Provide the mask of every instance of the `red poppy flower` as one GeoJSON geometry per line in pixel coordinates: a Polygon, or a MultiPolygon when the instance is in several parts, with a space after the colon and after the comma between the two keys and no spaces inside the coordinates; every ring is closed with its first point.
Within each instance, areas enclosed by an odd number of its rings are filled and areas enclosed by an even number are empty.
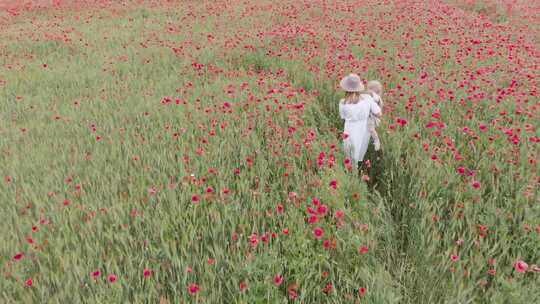
{"type": "Polygon", "coordinates": [[[310,224],[317,223],[318,221],[318,217],[315,215],[311,215],[308,220],[309,225],[310,224]]]}
{"type": "Polygon", "coordinates": [[[324,234],[324,230],[320,227],[316,227],[313,231],[313,233],[316,239],[320,239],[322,238],[324,234]]]}
{"type": "Polygon", "coordinates": [[[194,283],[193,283],[188,286],[188,290],[191,295],[193,295],[199,292],[200,290],[200,289],[199,285],[198,285],[194,283]]]}
{"type": "Polygon", "coordinates": [[[152,270],[148,269],[144,269],[143,274],[143,275],[145,278],[149,278],[152,274],[152,270]]]}
{"type": "Polygon", "coordinates": [[[274,282],[276,286],[280,286],[282,284],[284,279],[282,275],[281,274],[277,274],[274,278],[274,282]]]}
{"type": "Polygon", "coordinates": [[[359,251],[361,254],[365,254],[369,252],[369,247],[365,246],[361,246],[359,250],[359,251]]]}
{"type": "Polygon", "coordinates": [[[521,260],[518,260],[514,265],[514,269],[519,273],[523,273],[527,271],[528,269],[528,264],[521,260]]]}
{"type": "Polygon", "coordinates": [[[112,274],[107,277],[109,278],[107,278],[110,283],[113,283],[117,281],[117,276],[113,274],[112,274]]]}
{"type": "Polygon", "coordinates": [[[24,256],[24,252],[23,254],[22,252],[17,254],[12,258],[17,261],[21,260],[24,256]]]}
{"type": "Polygon", "coordinates": [[[338,188],[337,187],[337,182],[336,180],[332,180],[331,182],[330,180],[329,186],[334,189],[338,188]]]}

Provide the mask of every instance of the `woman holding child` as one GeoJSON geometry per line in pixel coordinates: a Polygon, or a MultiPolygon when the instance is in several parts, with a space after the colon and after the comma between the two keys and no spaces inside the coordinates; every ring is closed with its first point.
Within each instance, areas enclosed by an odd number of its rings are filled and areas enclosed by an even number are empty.
{"type": "Polygon", "coordinates": [[[367,151],[370,137],[373,136],[376,150],[380,150],[380,144],[378,136],[375,129],[378,125],[380,121],[379,119],[382,114],[381,108],[382,104],[381,96],[382,87],[378,81],[372,81],[368,82],[368,90],[365,90],[364,86],[359,76],[355,74],[350,74],[341,80],[340,85],[345,92],[345,97],[339,101],[339,109],[340,117],[345,120],[343,139],[344,141],[344,148],[347,156],[356,164],[363,161],[364,156],[367,151]]]}

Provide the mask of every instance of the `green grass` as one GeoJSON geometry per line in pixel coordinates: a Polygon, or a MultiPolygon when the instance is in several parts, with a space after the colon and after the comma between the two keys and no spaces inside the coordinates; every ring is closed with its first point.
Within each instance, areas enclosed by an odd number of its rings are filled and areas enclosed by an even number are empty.
{"type": "MultiPolygon", "coordinates": [[[[538,258],[536,189],[529,198],[522,195],[535,175],[526,159],[538,151],[530,146],[511,147],[503,136],[490,141],[484,135],[473,143],[461,130],[465,125],[476,131],[478,122],[491,123],[501,110],[513,113],[522,106],[513,96],[493,109],[489,100],[469,101],[461,105],[438,96],[437,89],[453,90],[457,100],[471,95],[450,79],[462,77],[457,71],[502,65],[494,75],[498,87],[507,87],[512,77],[504,55],[480,61],[465,55],[463,67],[453,61],[460,47],[427,44],[431,33],[458,40],[467,21],[444,30],[415,25],[410,44],[400,44],[413,24],[396,24],[394,18],[403,3],[367,3],[374,13],[365,17],[372,30],[359,38],[340,23],[356,14],[341,7],[306,7],[296,1],[240,3],[217,3],[178,2],[172,7],[164,3],[64,11],[61,16],[52,11],[23,15],[0,34],[2,42],[0,80],[0,207],[0,266],[0,302],[13,303],[186,303],[289,303],[295,292],[299,303],[513,303],[536,302],[537,273],[516,274],[512,264],[519,258],[535,264],[538,258]],[[340,136],[342,125],[337,112],[338,91],[335,80],[351,67],[337,56],[350,52],[360,67],[369,61],[364,77],[382,79],[388,92],[388,109],[380,132],[384,149],[382,160],[373,163],[368,184],[344,165],[340,136]],[[439,111],[448,126],[440,137],[424,127],[433,111],[439,111]],[[459,164],[476,170],[482,189],[472,190],[468,180],[455,174],[459,164]],[[314,225],[307,222],[316,197],[329,209],[314,225]],[[450,138],[466,160],[458,164],[447,146],[450,138]],[[423,70],[448,82],[420,83],[423,70]],[[66,33],[71,42],[52,41],[45,35],[66,33]],[[429,161],[432,150],[424,151],[424,144],[437,149],[440,162],[429,161]],[[491,258],[496,258],[497,276],[487,275],[491,258]],[[273,30],[290,38],[257,36],[273,30]],[[324,228],[322,240],[314,239],[314,227],[324,228]],[[480,224],[489,228],[487,238],[478,237],[480,224]],[[397,116],[409,119],[405,127],[395,126],[397,116]],[[411,95],[418,97],[412,110],[405,108],[411,95]],[[188,285],[199,284],[200,292],[190,295],[188,285]],[[469,109],[475,109],[473,122],[463,118],[469,109]],[[274,276],[282,274],[285,282],[276,287],[274,276]],[[325,153],[325,166],[317,166],[319,154],[325,153]],[[499,175],[490,173],[494,163],[503,172],[499,175]],[[459,254],[460,262],[450,262],[451,254],[459,254]],[[142,276],[145,268],[153,271],[149,279],[142,276]],[[106,281],[111,273],[118,277],[115,283],[106,281]],[[103,274],[95,280],[91,275],[97,269],[103,274]],[[520,156],[517,166],[506,160],[520,156]],[[365,255],[358,251],[363,245],[370,249],[365,255]],[[304,33],[304,29],[318,31],[315,36],[304,33]],[[19,252],[25,253],[19,262],[13,258],[19,252]],[[416,70],[397,70],[399,64],[416,70]],[[335,165],[328,165],[328,157],[335,157],[335,165]],[[533,232],[523,233],[525,223],[533,232]],[[342,221],[334,214],[343,210],[342,221]],[[357,289],[368,288],[363,297],[357,289]],[[32,277],[33,287],[24,285],[32,277]],[[375,40],[377,48],[367,46],[375,40]],[[240,290],[242,281],[249,287],[240,290]],[[331,284],[333,291],[323,292],[331,284]]],[[[500,122],[505,128],[535,122],[525,117],[508,114],[514,119],[500,122]]],[[[426,11],[413,7],[403,13],[424,24],[426,11]]],[[[497,90],[478,79],[469,83],[494,94],[497,90]]],[[[443,22],[452,19],[434,8],[443,22]]],[[[467,28],[466,35],[475,35],[475,29],[467,28]]],[[[368,159],[377,157],[370,149],[368,159]]]]}

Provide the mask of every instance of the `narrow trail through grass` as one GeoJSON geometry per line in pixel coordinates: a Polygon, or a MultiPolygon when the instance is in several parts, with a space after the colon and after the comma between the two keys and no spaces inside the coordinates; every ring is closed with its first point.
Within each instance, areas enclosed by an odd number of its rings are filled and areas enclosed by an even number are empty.
{"type": "MultiPolygon", "coordinates": [[[[398,151],[385,151],[379,159],[371,144],[365,158],[370,161],[371,166],[367,171],[368,177],[369,199],[373,205],[384,207],[380,212],[386,212],[392,222],[387,225],[392,228],[389,237],[383,240],[378,252],[387,270],[394,276],[395,282],[402,294],[402,303],[423,303],[426,299],[421,295],[427,295],[428,291],[422,293],[422,272],[418,271],[422,266],[423,261],[413,257],[422,256],[422,247],[414,242],[422,237],[421,227],[414,224],[421,216],[419,209],[414,204],[414,177],[404,165],[406,161],[406,155],[398,151]]],[[[283,61],[269,57],[259,52],[241,59],[240,66],[262,70],[284,70],[294,86],[302,87],[309,92],[314,93],[318,111],[311,112],[320,132],[332,132],[339,141],[343,123],[338,114],[337,107],[337,101],[341,98],[341,94],[336,90],[333,82],[328,79],[316,79],[312,73],[306,70],[300,62],[283,61]]]]}

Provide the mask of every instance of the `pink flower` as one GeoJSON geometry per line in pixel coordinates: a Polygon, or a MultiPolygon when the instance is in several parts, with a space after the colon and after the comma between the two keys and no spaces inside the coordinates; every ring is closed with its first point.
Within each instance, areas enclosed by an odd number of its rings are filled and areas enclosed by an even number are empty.
{"type": "Polygon", "coordinates": [[[250,241],[252,248],[256,248],[259,242],[258,238],[256,234],[252,234],[250,237],[250,241]]]}
{"type": "Polygon", "coordinates": [[[152,270],[148,269],[144,269],[143,274],[143,275],[145,278],[149,278],[152,274],[152,270]]]}
{"type": "Polygon", "coordinates": [[[483,124],[481,124],[480,123],[479,128],[481,131],[486,131],[487,129],[487,125],[483,124]]]}
{"type": "Polygon", "coordinates": [[[316,239],[320,239],[322,238],[324,234],[324,230],[322,228],[318,227],[316,227],[313,231],[313,233],[316,239]]]}
{"type": "Polygon", "coordinates": [[[25,281],[25,285],[29,287],[33,286],[33,282],[32,278],[30,278],[25,281]]]}
{"type": "Polygon", "coordinates": [[[473,181],[471,184],[473,188],[478,189],[482,186],[481,185],[479,181],[473,181]]]}
{"type": "Polygon", "coordinates": [[[323,292],[327,294],[331,293],[334,289],[332,283],[328,283],[324,289],[323,288],[323,292]]]}
{"type": "Polygon", "coordinates": [[[465,174],[465,168],[463,167],[459,167],[457,170],[457,171],[459,175],[464,176],[465,174]]]}
{"type": "Polygon", "coordinates": [[[200,287],[197,284],[193,283],[188,286],[188,290],[191,295],[193,295],[199,292],[200,291],[200,287]]]}
{"type": "Polygon", "coordinates": [[[283,215],[284,210],[284,206],[281,204],[279,204],[276,209],[277,214],[281,215],[282,213],[283,215]]]}
{"type": "Polygon", "coordinates": [[[330,180],[329,186],[334,189],[338,188],[337,187],[337,182],[336,180],[332,180],[331,182],[330,180]]]}
{"type": "Polygon", "coordinates": [[[113,274],[108,276],[108,281],[111,283],[113,283],[117,281],[117,276],[113,274]]]}
{"type": "Polygon", "coordinates": [[[514,268],[517,272],[522,273],[526,272],[528,268],[528,264],[521,260],[519,260],[514,264],[514,268]]]}
{"type": "Polygon", "coordinates": [[[451,261],[456,262],[460,260],[460,257],[457,255],[452,254],[450,257],[451,261]]]}
{"type": "Polygon", "coordinates": [[[409,122],[406,119],[398,118],[396,119],[396,123],[397,123],[402,127],[403,127],[409,122]]]}
{"type": "Polygon", "coordinates": [[[197,195],[193,195],[191,199],[192,201],[192,203],[196,204],[200,202],[200,197],[197,195]]]}
{"type": "Polygon", "coordinates": [[[99,270],[95,270],[97,271],[92,272],[92,278],[96,279],[101,276],[101,272],[99,270]]]}
{"type": "Polygon", "coordinates": [[[363,287],[362,287],[357,291],[359,291],[359,295],[362,297],[366,295],[365,294],[367,293],[367,288],[363,287]]]}
{"type": "Polygon", "coordinates": [[[247,283],[245,282],[241,282],[239,285],[240,291],[243,291],[247,289],[248,287],[247,283]]]}
{"type": "Polygon", "coordinates": [[[317,223],[318,221],[318,217],[315,215],[311,215],[308,220],[309,225],[310,224],[317,223]]]}
{"type": "Polygon", "coordinates": [[[359,251],[361,254],[365,254],[369,252],[369,247],[365,246],[361,246],[359,250],[359,251]]]}
{"type": "Polygon", "coordinates": [[[17,261],[21,260],[24,256],[24,252],[23,254],[22,252],[17,254],[12,258],[17,261]]]}
{"type": "Polygon", "coordinates": [[[538,273],[540,273],[540,267],[536,265],[532,265],[531,268],[532,271],[538,273]]]}
{"type": "Polygon", "coordinates": [[[328,211],[328,207],[325,205],[320,205],[317,209],[317,213],[323,216],[326,215],[327,211],[328,211]]]}
{"type": "Polygon", "coordinates": [[[323,246],[325,249],[329,249],[331,247],[331,243],[330,240],[326,239],[328,240],[324,240],[323,242],[323,246]]]}
{"type": "Polygon", "coordinates": [[[282,275],[281,274],[277,274],[274,278],[274,282],[276,286],[280,286],[282,284],[284,279],[282,275]]]}

